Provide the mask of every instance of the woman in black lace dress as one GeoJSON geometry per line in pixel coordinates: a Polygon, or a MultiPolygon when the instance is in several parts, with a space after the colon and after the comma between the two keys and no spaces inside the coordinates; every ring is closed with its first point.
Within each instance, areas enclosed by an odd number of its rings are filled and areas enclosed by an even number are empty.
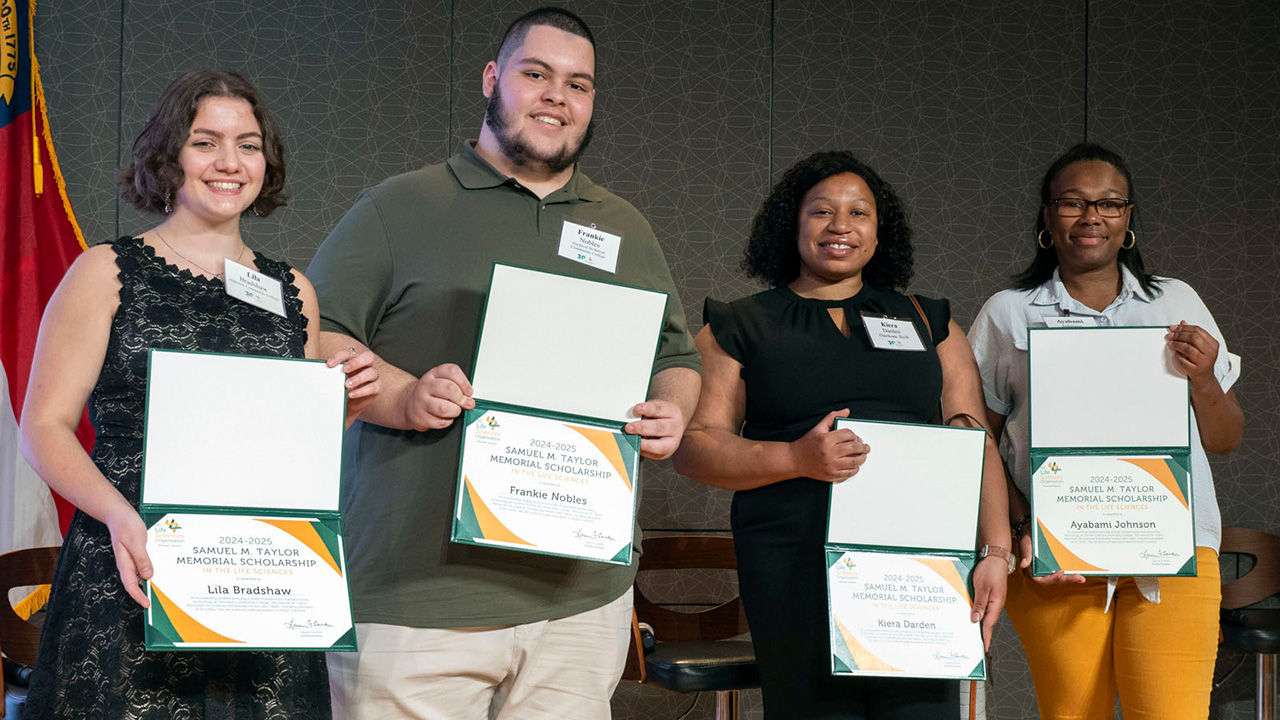
{"type": "MultiPolygon", "coordinates": [[[[285,203],[283,146],[255,87],[236,73],[194,69],[171,82],[133,146],[132,163],[121,172],[122,196],[140,209],[164,214],[163,223],[138,237],[124,237],[89,249],[75,262],[50,301],[43,320],[21,425],[24,455],[49,486],[79,508],[63,543],[26,710],[26,718],[166,719],[211,718],[330,718],[325,655],[317,652],[145,652],[142,610],[148,603],[138,581],[151,576],[144,525],[138,513],[144,401],[149,347],[288,357],[318,357],[318,305],[311,285],[284,262],[269,259],[248,248],[239,233],[242,214],[266,215],[285,203]],[[223,285],[228,260],[281,281],[284,317],[231,297],[223,285]],[[72,433],[87,399],[97,437],[91,456],[85,453],[72,433]]],[[[329,365],[344,363],[350,389],[349,418],[381,387],[369,355],[343,351],[329,358],[329,365]]]]}

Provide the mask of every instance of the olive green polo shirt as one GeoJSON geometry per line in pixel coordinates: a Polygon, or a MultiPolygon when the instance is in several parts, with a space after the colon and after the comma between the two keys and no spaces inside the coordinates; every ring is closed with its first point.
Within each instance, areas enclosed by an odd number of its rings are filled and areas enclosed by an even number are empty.
{"type": "MultiPolygon", "coordinates": [[[[319,296],[322,330],[352,335],[388,362],[418,377],[439,364],[454,362],[470,376],[492,264],[501,262],[584,278],[651,288],[671,293],[653,373],[670,368],[699,368],[699,361],[665,259],[650,226],[633,206],[576,172],[566,185],[543,199],[497,171],[469,146],[445,163],[394,177],[363,193],[319,249],[307,273],[319,296]],[[557,255],[564,221],[600,227],[622,236],[615,275],[557,255]]],[[[449,539],[457,478],[461,424],[430,432],[400,431],[357,421],[345,437],[342,506],[355,621],[419,627],[465,627],[523,623],[565,616],[602,606],[621,595],[633,582],[634,568],[451,543],[449,539]]]]}

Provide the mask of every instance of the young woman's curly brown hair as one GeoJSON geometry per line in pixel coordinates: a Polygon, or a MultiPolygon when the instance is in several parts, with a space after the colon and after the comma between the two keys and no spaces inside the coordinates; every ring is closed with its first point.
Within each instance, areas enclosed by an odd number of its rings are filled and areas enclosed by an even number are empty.
{"type": "Polygon", "coordinates": [[[284,190],[286,170],[284,148],[280,130],[265,107],[258,89],[239,73],[223,70],[195,69],[184,73],[169,84],[153,109],[145,125],[132,144],[130,161],[120,172],[118,178],[122,198],[140,210],[164,214],[185,180],[179,159],[180,152],[186,143],[201,100],[208,97],[242,98],[249,104],[262,132],[262,144],[266,167],[262,188],[254,202],[245,212],[264,217],[288,202],[284,190]]]}

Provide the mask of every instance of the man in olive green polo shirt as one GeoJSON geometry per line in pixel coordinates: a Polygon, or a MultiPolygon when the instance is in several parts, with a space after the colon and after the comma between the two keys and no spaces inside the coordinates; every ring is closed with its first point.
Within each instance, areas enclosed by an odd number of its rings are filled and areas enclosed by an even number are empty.
{"type": "Polygon", "coordinates": [[[360,653],[329,655],[335,718],[606,718],[627,647],[634,568],[456,544],[449,541],[461,432],[456,419],[475,404],[468,379],[492,263],[498,261],[575,276],[671,292],[648,401],[636,405],[626,432],[642,436],[641,454],[662,459],[674,452],[699,395],[698,357],[662,253],[650,227],[633,207],[579,173],[575,162],[589,141],[595,89],[594,39],[580,19],[564,10],[541,9],[515,21],[482,76],[488,107],[478,142],[441,164],[395,177],[364,193],[320,248],[308,272],[320,298],[323,348],[371,348],[377,355],[383,390],[347,435],[342,508],[360,653]],[[596,225],[622,237],[615,252],[590,266],[559,250],[564,224],[596,225]]]}

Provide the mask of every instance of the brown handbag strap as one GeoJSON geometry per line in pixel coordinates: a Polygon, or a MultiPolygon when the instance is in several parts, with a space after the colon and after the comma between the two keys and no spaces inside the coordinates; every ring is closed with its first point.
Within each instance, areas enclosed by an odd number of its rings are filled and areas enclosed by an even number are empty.
{"type": "MultiPolygon", "coordinates": [[[[916,295],[909,295],[908,297],[912,303],[924,324],[931,344],[933,341],[931,325],[918,300],[916,295]]],[[[929,420],[929,424],[947,424],[943,421],[941,399],[939,401],[933,412],[932,416],[929,420]]]]}
{"type": "MultiPolygon", "coordinates": [[[[942,419],[941,424],[950,426],[953,420],[960,418],[965,418],[969,420],[973,423],[973,427],[983,429],[990,437],[990,432],[986,430],[985,423],[973,416],[967,413],[957,413],[948,418],[942,419]]],[[[931,325],[923,310],[921,305],[918,300],[916,295],[908,296],[923,322],[929,335],[931,343],[933,339],[931,325]]],[[[940,406],[936,416],[941,419],[940,406]]]]}
{"type": "Polygon", "coordinates": [[[931,342],[933,342],[933,339],[931,325],[927,317],[924,312],[922,307],[918,300],[916,295],[908,295],[910,300],[924,323],[931,342]]]}

